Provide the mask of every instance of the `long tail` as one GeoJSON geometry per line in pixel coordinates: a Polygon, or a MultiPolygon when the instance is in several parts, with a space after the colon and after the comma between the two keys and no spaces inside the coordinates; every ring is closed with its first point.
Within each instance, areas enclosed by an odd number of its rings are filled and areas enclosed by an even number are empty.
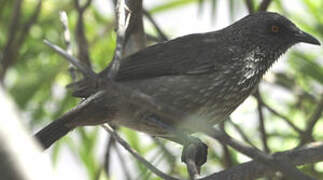
{"type": "Polygon", "coordinates": [[[67,119],[64,117],[61,118],[56,120],[51,123],[41,130],[35,134],[35,138],[36,138],[44,149],[46,149],[50,147],[51,145],[62,137],[66,135],[67,133],[73,129],[73,127],[68,127],[66,123],[67,119]]]}
{"type": "Polygon", "coordinates": [[[67,89],[71,90],[72,94],[72,96],[77,97],[87,98],[88,97],[92,94],[96,92],[97,92],[98,86],[98,82],[90,79],[89,79],[86,78],[81,80],[70,84],[66,86],[67,88],[67,89]]]}
{"type": "Polygon", "coordinates": [[[97,75],[100,77],[95,80],[86,78],[85,78],[79,81],[67,85],[67,89],[71,90],[72,92],[72,96],[86,98],[95,93],[98,92],[99,89],[105,86],[105,80],[110,68],[109,66],[97,75]]]}
{"type": "Polygon", "coordinates": [[[108,93],[104,91],[100,91],[92,95],[70,111],[66,113],[61,117],[57,119],[38,132],[35,136],[43,147],[45,149],[51,146],[51,145],[76,127],[79,126],[92,125],[96,125],[105,123],[108,119],[112,119],[115,114],[116,108],[119,103],[117,100],[120,99],[118,96],[114,95],[110,92],[108,93]]]}

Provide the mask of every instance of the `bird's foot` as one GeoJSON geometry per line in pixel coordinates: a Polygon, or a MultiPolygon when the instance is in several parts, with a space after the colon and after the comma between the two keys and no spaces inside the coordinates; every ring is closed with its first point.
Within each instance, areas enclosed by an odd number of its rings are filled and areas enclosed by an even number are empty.
{"type": "Polygon", "coordinates": [[[196,175],[199,175],[201,166],[207,161],[207,145],[197,138],[196,137],[188,136],[188,138],[183,146],[182,156],[181,158],[182,162],[186,163],[188,172],[190,176],[191,179],[194,179],[196,175]]]}

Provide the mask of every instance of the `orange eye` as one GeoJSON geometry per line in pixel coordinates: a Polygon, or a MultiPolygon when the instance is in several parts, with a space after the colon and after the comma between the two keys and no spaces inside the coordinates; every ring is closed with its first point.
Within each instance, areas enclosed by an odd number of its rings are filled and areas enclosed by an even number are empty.
{"type": "Polygon", "coordinates": [[[275,25],[272,25],[271,30],[271,31],[275,33],[279,32],[280,29],[279,26],[275,25]]]}

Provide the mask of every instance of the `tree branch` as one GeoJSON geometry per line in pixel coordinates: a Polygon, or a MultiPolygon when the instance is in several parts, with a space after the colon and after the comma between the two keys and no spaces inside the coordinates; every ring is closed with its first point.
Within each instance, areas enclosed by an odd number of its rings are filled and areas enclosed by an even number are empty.
{"type": "Polygon", "coordinates": [[[300,134],[304,133],[303,130],[302,130],[296,126],[296,125],[292,123],[292,120],[288,118],[289,117],[283,115],[275,110],[263,101],[261,99],[260,103],[268,110],[275,115],[279,117],[283,120],[293,129],[300,134]]]}
{"type": "Polygon", "coordinates": [[[254,12],[254,5],[253,0],[245,0],[245,3],[247,7],[249,14],[255,13],[254,12]]]}
{"type": "Polygon", "coordinates": [[[8,33],[9,33],[7,42],[4,48],[2,60],[1,58],[0,60],[2,67],[0,67],[0,81],[2,81],[8,68],[14,64],[16,63],[19,53],[18,53],[20,48],[28,34],[32,25],[34,25],[38,18],[42,6],[42,2],[43,1],[39,0],[37,5],[30,18],[25,23],[21,25],[21,28],[18,27],[20,26],[21,12],[22,0],[17,0],[16,2],[15,0],[14,10],[13,12],[11,24],[10,24],[8,33]]]}
{"type": "Polygon", "coordinates": [[[270,152],[270,150],[267,143],[268,139],[265,127],[265,122],[263,110],[262,100],[259,90],[259,88],[258,88],[255,94],[255,96],[257,100],[258,119],[259,119],[259,129],[261,136],[261,138],[263,146],[265,152],[268,153],[270,152]]]}
{"type": "MultiPolygon", "coordinates": [[[[67,13],[65,11],[61,11],[59,14],[60,16],[60,20],[62,24],[63,28],[63,34],[64,40],[66,47],[66,51],[69,55],[73,56],[73,53],[71,39],[71,34],[68,25],[68,20],[67,13]]],[[[72,82],[76,82],[77,78],[76,70],[74,66],[71,64],[69,64],[69,72],[72,79],[72,82]]]]}
{"type": "Polygon", "coordinates": [[[272,1],[273,0],[263,0],[260,5],[258,11],[266,11],[267,10],[269,6],[272,1]]]}
{"type": "Polygon", "coordinates": [[[129,9],[131,15],[128,26],[126,30],[125,39],[124,54],[122,55],[127,56],[136,52],[144,48],[145,48],[146,44],[144,29],[143,24],[143,17],[142,13],[143,11],[142,4],[142,0],[126,0],[126,5],[129,9]]]}
{"type": "Polygon", "coordinates": [[[167,148],[163,142],[162,142],[157,138],[152,137],[153,140],[155,144],[157,144],[163,153],[164,153],[168,163],[169,163],[170,171],[169,175],[173,173],[175,169],[174,170],[176,159],[176,158],[167,148]]]}
{"type": "Polygon", "coordinates": [[[30,29],[36,22],[39,16],[41,10],[42,4],[42,0],[39,0],[37,5],[34,11],[33,12],[33,13],[26,23],[23,24],[20,35],[17,41],[19,45],[20,47],[21,45],[24,41],[27,36],[28,32],[29,34],[30,29]]]}
{"type": "Polygon", "coordinates": [[[240,126],[235,123],[230,119],[229,120],[228,119],[229,123],[233,125],[233,126],[237,131],[243,140],[249,144],[250,146],[255,147],[256,147],[252,142],[247,135],[240,127],[240,126]]]}
{"type": "Polygon", "coordinates": [[[112,147],[115,143],[115,142],[114,138],[111,138],[110,136],[108,143],[107,143],[105,152],[104,159],[103,167],[105,172],[108,178],[109,176],[110,178],[110,163],[111,151],[112,147]]]}
{"type": "Polygon", "coordinates": [[[232,147],[238,151],[254,159],[255,160],[259,161],[272,168],[275,170],[281,171],[284,175],[291,179],[300,180],[308,180],[312,179],[312,178],[302,173],[296,168],[294,166],[290,165],[286,159],[282,159],[283,157],[275,157],[268,154],[266,154],[257,149],[246,146],[235,140],[229,136],[223,131],[218,130],[214,128],[210,128],[204,131],[204,133],[205,133],[209,136],[218,140],[222,143],[226,144],[232,147]]]}
{"type": "Polygon", "coordinates": [[[93,0],[87,0],[85,4],[81,7],[79,0],[74,0],[75,4],[78,14],[77,22],[76,26],[75,33],[78,49],[78,56],[77,56],[81,62],[91,68],[91,62],[88,47],[88,42],[85,33],[84,26],[84,22],[83,17],[84,19],[84,14],[85,10],[89,7],[92,1],[93,0]]]}
{"type": "Polygon", "coordinates": [[[72,64],[79,70],[83,73],[84,76],[92,79],[96,79],[97,78],[97,74],[94,73],[90,68],[85,65],[82,64],[79,60],[72,56],[68,54],[68,53],[58,46],[54,44],[53,44],[47,40],[44,40],[44,43],[54,50],[56,52],[66,59],[67,60],[72,64]]]}
{"type": "Polygon", "coordinates": [[[141,156],[135,151],[131,148],[129,144],[124,140],[111,128],[107,125],[105,124],[101,126],[118,142],[121,145],[139,161],[144,164],[144,165],[158,176],[164,179],[171,180],[177,180],[179,179],[170,176],[162,172],[149,162],[141,156]]]}
{"type": "MultiPolygon", "coordinates": [[[[244,163],[240,164],[231,168],[211,175],[198,180],[211,180],[215,179],[228,180],[246,180],[255,179],[266,176],[274,174],[276,171],[260,162],[254,160],[244,163]]],[[[276,153],[272,155],[282,159],[287,159],[291,164],[296,165],[301,165],[323,161],[323,142],[317,142],[308,145],[299,149],[296,149],[288,151],[276,153]]]]}
{"type": "MultiPolygon", "coordinates": [[[[122,169],[126,177],[126,180],[130,180],[132,179],[126,164],[127,164],[124,158],[123,157],[122,153],[121,153],[119,148],[114,142],[114,146],[113,146],[120,161],[120,163],[122,167],[122,169]]],[[[114,137],[112,138],[110,139],[112,139],[116,140],[115,139],[114,137]]],[[[114,131],[116,134],[115,130],[114,131]]]]}
{"type": "Polygon", "coordinates": [[[305,131],[302,135],[301,140],[299,146],[301,146],[305,144],[307,142],[313,140],[313,135],[312,135],[314,127],[318,121],[321,117],[321,116],[323,109],[323,95],[322,95],[320,100],[313,113],[306,122],[307,122],[307,126],[305,131]]]}
{"type": "Polygon", "coordinates": [[[114,56],[112,62],[108,65],[111,67],[108,73],[107,77],[111,79],[112,80],[114,80],[114,78],[118,72],[120,64],[121,59],[123,58],[125,45],[126,41],[126,33],[129,23],[131,15],[131,13],[125,3],[125,0],[118,0],[116,5],[117,33],[117,37],[116,48],[114,52],[114,56]]]}
{"type": "Polygon", "coordinates": [[[161,29],[157,23],[151,15],[147,10],[143,10],[143,13],[146,18],[151,22],[158,34],[159,39],[162,41],[167,41],[168,39],[166,35],[161,29]]]}
{"type": "Polygon", "coordinates": [[[17,56],[17,53],[15,52],[18,52],[17,48],[15,48],[16,44],[15,39],[18,29],[21,15],[21,8],[23,0],[16,0],[14,3],[13,12],[11,16],[12,16],[12,18],[9,26],[8,33],[7,37],[8,37],[5,45],[3,51],[2,59],[0,59],[1,66],[0,69],[0,82],[2,82],[4,78],[5,74],[7,70],[14,62],[17,56]]]}

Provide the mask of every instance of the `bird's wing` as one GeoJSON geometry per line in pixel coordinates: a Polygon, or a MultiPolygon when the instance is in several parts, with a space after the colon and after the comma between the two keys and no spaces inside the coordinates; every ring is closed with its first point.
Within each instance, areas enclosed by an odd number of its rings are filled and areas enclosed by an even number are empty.
{"type": "Polygon", "coordinates": [[[151,46],[122,60],[120,68],[116,78],[119,81],[124,81],[142,79],[151,78],[160,76],[175,75],[198,74],[206,73],[216,70],[215,62],[220,61],[223,57],[218,57],[214,59],[218,53],[208,51],[214,51],[214,49],[218,49],[222,50],[221,45],[206,39],[205,34],[193,34],[162,43],[151,46]]]}

